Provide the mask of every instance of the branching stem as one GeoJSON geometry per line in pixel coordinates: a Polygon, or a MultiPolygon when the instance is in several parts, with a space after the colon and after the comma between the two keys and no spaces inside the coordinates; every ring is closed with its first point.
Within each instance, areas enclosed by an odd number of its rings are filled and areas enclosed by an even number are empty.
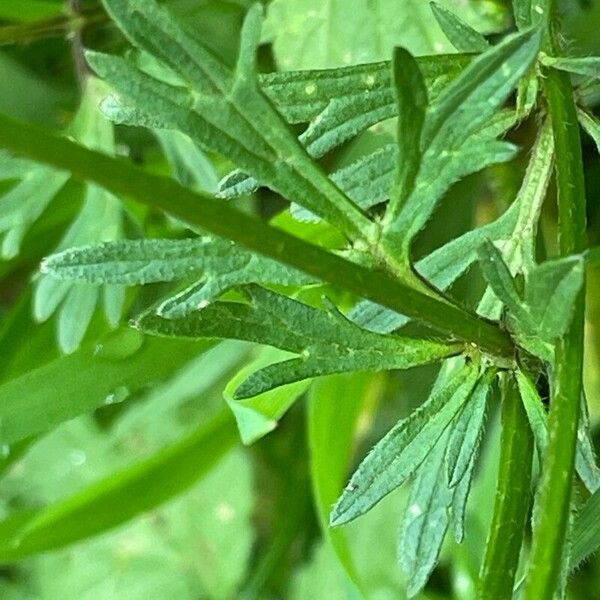
{"type": "MultiPolygon", "coordinates": [[[[584,311],[584,294],[583,289],[576,302],[573,319],[568,332],[556,347],[554,368],[551,374],[552,394],[549,422],[549,438],[547,452],[543,462],[538,515],[535,523],[530,565],[525,594],[526,600],[551,600],[555,593],[559,578],[568,523],[574,471],[574,464],[582,384],[584,311]]],[[[559,248],[562,256],[584,251],[586,243],[586,226],[585,195],[580,136],[572,87],[569,74],[548,68],[544,74],[544,89],[556,144],[556,181],[559,215],[559,248]]]]}
{"type": "Polygon", "coordinates": [[[512,362],[515,350],[511,338],[495,324],[464,309],[436,299],[394,279],[384,273],[368,269],[299,239],[239,211],[207,194],[195,192],[168,178],[153,175],[122,161],[85,148],[63,137],[51,134],[39,127],[0,116],[0,144],[9,150],[46,164],[69,171],[79,180],[91,180],[117,195],[128,197],[156,209],[163,210],[196,227],[236,242],[247,248],[299,269],[316,277],[420,321],[454,338],[473,344],[483,351],[506,362],[512,362]]]}

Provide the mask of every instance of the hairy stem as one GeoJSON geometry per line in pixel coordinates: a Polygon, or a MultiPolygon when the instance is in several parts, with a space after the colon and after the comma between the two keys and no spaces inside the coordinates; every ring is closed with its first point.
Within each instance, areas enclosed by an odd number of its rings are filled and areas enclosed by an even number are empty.
{"type": "Polygon", "coordinates": [[[381,272],[370,270],[301,240],[237,210],[208,194],[195,192],[168,178],[152,175],[119,159],[115,159],[88,149],[63,137],[51,134],[39,127],[0,115],[0,144],[9,150],[46,164],[69,171],[79,180],[91,180],[117,195],[128,197],[156,209],[163,210],[196,227],[238,243],[247,248],[299,269],[309,274],[420,321],[452,337],[475,345],[488,354],[511,361],[514,355],[514,346],[509,336],[495,324],[462,308],[443,302],[410,287],[381,272]]]}
{"type": "Polygon", "coordinates": [[[531,497],[531,468],[533,453],[533,438],[525,410],[519,396],[515,380],[511,375],[505,374],[503,389],[501,449],[498,479],[493,516],[486,546],[486,551],[481,571],[477,599],[482,600],[502,600],[511,598],[531,497]]]}
{"type": "MultiPolygon", "coordinates": [[[[577,429],[582,389],[584,306],[584,294],[583,289],[576,302],[573,319],[566,335],[556,346],[554,367],[552,374],[552,395],[549,419],[549,438],[547,452],[543,462],[539,501],[539,512],[535,523],[530,566],[525,595],[526,600],[550,600],[554,595],[560,574],[569,515],[573,479],[577,429]]],[[[568,74],[550,69],[545,72],[544,88],[556,143],[556,180],[559,214],[559,248],[562,256],[584,251],[585,246],[586,217],[585,212],[585,196],[580,138],[572,87],[568,74]]]]}

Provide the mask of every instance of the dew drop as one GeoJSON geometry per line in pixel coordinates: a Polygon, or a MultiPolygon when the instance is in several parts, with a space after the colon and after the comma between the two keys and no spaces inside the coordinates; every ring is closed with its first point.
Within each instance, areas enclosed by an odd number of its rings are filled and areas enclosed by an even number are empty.
{"type": "Polygon", "coordinates": [[[143,333],[132,329],[125,329],[116,332],[103,341],[97,344],[94,349],[94,356],[105,359],[119,361],[131,356],[140,349],[143,343],[143,333]]]}
{"type": "Polygon", "coordinates": [[[126,400],[130,393],[129,389],[125,386],[120,386],[113,392],[107,395],[104,401],[104,405],[112,405],[117,404],[126,400]]]}
{"type": "Polygon", "coordinates": [[[236,514],[235,510],[229,503],[225,502],[221,502],[215,509],[216,518],[221,522],[225,524],[230,523],[234,518],[236,514]]]}
{"type": "Polygon", "coordinates": [[[87,458],[86,454],[83,450],[75,449],[70,452],[69,458],[72,465],[77,467],[82,466],[86,462],[87,458]]]}

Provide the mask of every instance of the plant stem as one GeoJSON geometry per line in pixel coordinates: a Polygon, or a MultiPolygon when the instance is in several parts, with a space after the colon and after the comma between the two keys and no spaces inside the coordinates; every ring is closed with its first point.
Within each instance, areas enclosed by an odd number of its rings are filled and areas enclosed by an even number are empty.
{"type": "Polygon", "coordinates": [[[498,479],[493,516],[486,546],[486,551],[481,571],[477,599],[482,600],[499,600],[511,598],[531,497],[531,469],[533,454],[533,438],[525,410],[519,396],[515,380],[512,375],[505,373],[503,385],[501,450],[498,479]]]}
{"type": "MultiPolygon", "coordinates": [[[[552,396],[549,420],[549,442],[542,468],[539,502],[539,512],[535,523],[530,564],[525,596],[526,600],[550,600],[554,595],[561,571],[563,552],[568,522],[574,470],[576,439],[582,389],[583,336],[585,305],[583,289],[576,302],[573,319],[565,337],[557,343],[552,378],[552,396]]],[[[584,179],[579,129],[571,82],[568,74],[550,69],[545,71],[544,87],[556,144],[556,180],[559,215],[559,248],[562,256],[584,251],[586,227],[584,179]]]]}
{"type": "Polygon", "coordinates": [[[61,37],[70,33],[79,31],[84,28],[100,25],[108,22],[108,17],[105,11],[99,7],[87,10],[82,10],[80,14],[70,14],[58,17],[34,22],[0,27],[0,45],[27,44],[37,40],[55,37],[61,37]]]}
{"type": "MultiPolygon", "coordinates": [[[[81,28],[77,28],[72,32],[71,47],[71,51],[73,59],[75,73],[76,75],[80,90],[84,90],[86,82],[89,72],[86,60],[84,54],[84,48],[82,32],[81,28]]],[[[69,4],[71,11],[74,16],[80,16],[81,12],[81,0],[69,0],[69,4]]]]}
{"type": "Polygon", "coordinates": [[[193,191],[168,178],[150,174],[120,159],[116,159],[86,148],[63,137],[51,134],[37,126],[17,121],[0,114],[0,144],[9,150],[45,164],[69,171],[79,180],[91,180],[115,194],[131,198],[150,207],[164,211],[196,227],[237,243],[249,249],[299,269],[320,279],[417,320],[455,338],[475,345],[485,352],[500,359],[505,363],[512,361],[515,349],[510,337],[494,323],[460,307],[446,303],[414,289],[381,272],[368,269],[268,225],[254,217],[243,213],[208,194],[193,191]]]}

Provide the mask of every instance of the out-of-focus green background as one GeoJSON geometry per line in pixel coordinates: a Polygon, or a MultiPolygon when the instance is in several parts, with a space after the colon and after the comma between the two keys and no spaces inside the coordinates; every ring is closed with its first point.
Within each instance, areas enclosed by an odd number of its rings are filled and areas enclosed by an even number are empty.
{"type": "MultiPolygon", "coordinates": [[[[236,438],[208,474],[174,499],[109,532],[71,546],[0,567],[0,599],[91,600],[275,598],[306,599],[360,598],[332,548],[340,544],[360,575],[365,596],[378,600],[404,597],[402,574],[395,555],[396,533],[406,494],[400,489],[340,534],[324,534],[315,500],[328,480],[329,459],[337,452],[352,452],[354,462],[397,420],[425,399],[436,369],[424,368],[398,374],[331,377],[316,383],[267,436],[246,447],[236,438]],[[359,435],[350,447],[337,447],[339,412],[354,404],[361,407],[359,435]]],[[[89,352],[101,369],[112,361],[130,361],[142,351],[168,366],[159,380],[145,373],[134,389],[117,385],[103,407],[90,416],[77,418],[19,448],[1,446],[0,516],[54,503],[181,440],[224,410],[223,388],[240,367],[262,352],[242,343],[164,345],[139,338],[123,328],[112,334],[100,315],[94,317],[79,352],[89,352]]],[[[0,112],[57,129],[66,127],[79,106],[81,75],[73,64],[78,45],[117,52],[126,45],[95,0],[80,2],[75,15],[68,3],[50,0],[0,0],[0,112]]],[[[394,45],[404,45],[417,55],[453,51],[432,18],[426,0],[273,0],[266,2],[267,16],[260,59],[263,71],[333,67],[388,59],[394,45]]],[[[67,388],[76,363],[65,363],[55,338],[56,318],[37,324],[32,318],[32,284],[41,258],[54,250],[81,206],[83,185],[69,182],[27,232],[19,254],[0,263],[0,387],[34,368],[50,365],[42,397],[51,400],[67,388]]],[[[472,598],[494,495],[498,426],[496,417],[491,417],[482,464],[470,502],[466,541],[460,546],[448,540],[424,598],[472,598]]],[[[489,170],[454,186],[418,247],[421,254],[461,232],[502,212],[517,189],[526,158],[522,155],[516,162],[489,170]]],[[[234,62],[241,23],[251,0],[170,0],[165,4],[228,63],[234,62]]],[[[586,353],[586,387],[596,441],[600,422],[600,267],[589,272],[586,353]]],[[[574,54],[600,53],[600,1],[564,0],[565,33],[574,54]]],[[[170,168],[158,140],[145,130],[116,128],[117,151],[154,171],[168,173],[170,168]]],[[[501,31],[510,24],[509,7],[499,0],[450,0],[447,5],[462,5],[461,16],[486,34],[501,31]]],[[[584,140],[591,243],[600,243],[600,159],[592,141],[584,140]]],[[[331,170],[392,138],[393,127],[383,123],[324,159],[331,170]]],[[[573,577],[568,596],[584,600],[600,598],[600,559],[592,559],[573,577]]],[[[145,214],[122,199],[147,235],[179,236],[178,227],[156,215],[145,214]]],[[[210,156],[189,183],[210,190],[230,166],[223,157],[210,156]]],[[[266,191],[238,202],[241,208],[271,216],[282,204],[266,191]]],[[[128,296],[129,312],[147,306],[162,292],[159,285],[128,296]]],[[[475,298],[483,283],[472,273],[456,287],[465,299],[475,298]]],[[[556,222],[553,208],[548,206],[543,219],[544,240],[550,240],[556,222]]],[[[532,133],[524,128],[516,141],[529,145],[532,133]]],[[[0,193],[9,192],[15,181],[0,181],[0,193]]]]}

